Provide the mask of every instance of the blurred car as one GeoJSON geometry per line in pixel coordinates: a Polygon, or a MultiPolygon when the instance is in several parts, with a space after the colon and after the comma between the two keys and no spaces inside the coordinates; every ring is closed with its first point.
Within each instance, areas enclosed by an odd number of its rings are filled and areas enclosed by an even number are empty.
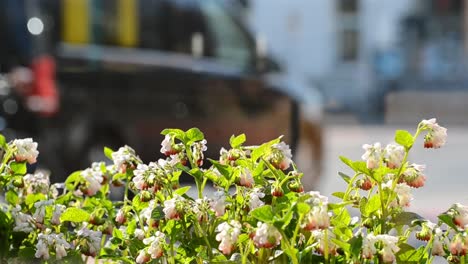
{"type": "Polygon", "coordinates": [[[89,162],[104,159],[102,151],[104,146],[116,148],[125,144],[132,146],[144,161],[156,160],[160,156],[161,130],[170,127],[185,129],[196,126],[205,133],[209,146],[207,157],[217,157],[220,147],[227,147],[230,135],[245,133],[249,144],[258,144],[283,135],[286,142],[296,149],[300,131],[307,131],[308,142],[306,147],[312,150],[311,164],[316,164],[316,170],[305,177],[312,178],[319,173],[322,149],[321,122],[302,121],[297,101],[288,94],[288,80],[274,59],[258,52],[259,48],[252,34],[236,15],[219,0],[104,0],[100,1],[62,0],[63,1],[41,1],[40,16],[45,22],[45,31],[40,41],[49,47],[57,62],[57,75],[61,97],[61,109],[54,121],[49,124],[50,145],[56,145],[57,157],[65,166],[62,171],[66,173],[89,166],[89,162]]]}

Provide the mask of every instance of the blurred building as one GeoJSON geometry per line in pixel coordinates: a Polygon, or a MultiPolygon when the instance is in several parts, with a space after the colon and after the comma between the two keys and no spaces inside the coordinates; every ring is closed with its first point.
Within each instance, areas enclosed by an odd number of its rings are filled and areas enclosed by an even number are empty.
{"type": "MultiPolygon", "coordinates": [[[[328,109],[352,110],[365,119],[372,113],[382,114],[384,110],[384,97],[390,91],[402,89],[420,89],[433,86],[440,87],[440,81],[465,79],[467,67],[465,54],[468,46],[466,36],[468,20],[466,15],[468,6],[464,4],[465,0],[422,0],[418,1],[396,0],[389,1],[369,0],[294,0],[286,1],[252,0],[249,11],[252,24],[256,27],[258,34],[267,40],[271,51],[287,66],[289,71],[305,77],[310,84],[318,87],[324,95],[328,109]]],[[[459,89],[460,85],[455,86],[444,83],[444,87],[459,89]]]]}

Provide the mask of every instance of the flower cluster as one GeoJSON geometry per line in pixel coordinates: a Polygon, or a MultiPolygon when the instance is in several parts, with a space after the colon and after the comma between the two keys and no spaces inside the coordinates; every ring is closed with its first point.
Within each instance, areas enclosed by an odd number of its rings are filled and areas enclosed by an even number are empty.
{"type": "Polygon", "coordinates": [[[0,227],[1,232],[0,263],[12,260],[22,263],[39,261],[73,263],[85,263],[91,258],[113,262],[140,263],[206,263],[210,262],[261,263],[429,263],[436,257],[442,257],[452,263],[464,263],[468,255],[468,207],[457,203],[440,215],[438,223],[431,223],[417,214],[406,211],[413,198],[411,191],[424,186],[426,179],[425,166],[408,162],[408,154],[420,133],[424,133],[424,148],[440,148],[446,143],[447,130],[432,119],[422,121],[414,134],[400,129],[395,133],[395,142],[384,146],[379,143],[365,144],[362,160],[341,159],[352,171],[352,176],[340,173],[348,185],[346,191],[334,193],[335,201],[315,191],[304,192],[301,182],[302,173],[297,170],[289,146],[279,138],[257,146],[244,146],[246,135],[231,136],[229,149],[221,149],[219,158],[206,160],[207,142],[202,132],[195,128],[186,131],[166,128],[160,150],[164,158],[148,163],[143,162],[132,148],[125,146],[114,151],[105,147],[105,154],[114,163],[97,162],[85,169],[71,174],[64,183],[51,185],[47,173],[39,171],[25,175],[27,164],[37,160],[37,144],[30,139],[17,140],[7,143],[0,137],[3,153],[0,171],[0,188],[5,194],[5,204],[0,203],[0,227]],[[191,177],[195,183],[197,197],[188,196],[191,186],[180,186],[179,178],[191,177]],[[125,186],[121,200],[114,201],[109,198],[113,193],[113,186],[125,186]],[[410,234],[424,244],[411,244],[410,234]],[[207,197],[206,185],[212,185],[214,191],[207,197]]]}

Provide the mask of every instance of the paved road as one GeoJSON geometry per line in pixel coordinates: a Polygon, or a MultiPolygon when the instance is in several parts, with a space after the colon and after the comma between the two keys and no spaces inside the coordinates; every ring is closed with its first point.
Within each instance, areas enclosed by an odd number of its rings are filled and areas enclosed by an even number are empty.
{"type": "MultiPolygon", "coordinates": [[[[435,220],[438,214],[442,212],[456,202],[468,205],[468,126],[444,124],[444,120],[439,120],[440,124],[448,128],[448,140],[445,147],[435,150],[422,148],[422,136],[413,148],[409,158],[410,162],[427,165],[426,172],[427,180],[424,188],[414,189],[414,199],[409,210],[416,212],[427,218],[435,220]]],[[[345,186],[344,181],[337,175],[339,171],[350,172],[345,165],[337,158],[342,155],[355,160],[359,159],[363,153],[362,144],[378,142],[385,144],[392,142],[395,129],[406,129],[413,133],[418,122],[414,122],[414,126],[400,125],[364,126],[352,121],[352,117],[341,120],[329,122],[325,127],[325,155],[324,172],[318,190],[325,195],[330,196],[332,192],[344,190],[345,186]]]]}

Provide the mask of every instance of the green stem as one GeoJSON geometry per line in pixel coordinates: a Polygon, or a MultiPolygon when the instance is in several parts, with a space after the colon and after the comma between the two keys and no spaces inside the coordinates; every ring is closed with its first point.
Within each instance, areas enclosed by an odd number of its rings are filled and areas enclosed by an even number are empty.
{"type": "Polygon", "coordinates": [[[304,214],[300,214],[297,225],[296,226],[292,239],[291,238],[291,243],[292,245],[296,245],[296,238],[300,229],[301,224],[304,217],[304,214]]]}
{"type": "Polygon", "coordinates": [[[324,253],[325,263],[329,263],[329,252],[328,229],[325,229],[324,232],[324,253]]]}
{"type": "Polygon", "coordinates": [[[357,178],[360,174],[361,173],[355,173],[354,176],[353,176],[348,184],[346,191],[343,198],[343,202],[345,202],[348,198],[349,195],[353,188],[353,184],[357,178]]]}
{"type": "Polygon", "coordinates": [[[212,253],[212,248],[209,241],[208,241],[207,237],[204,232],[198,221],[196,221],[196,225],[199,231],[200,235],[203,239],[208,248],[208,255],[210,259],[210,262],[213,258],[212,253]]]}
{"type": "Polygon", "coordinates": [[[386,220],[387,214],[386,205],[383,200],[384,196],[382,187],[381,183],[378,183],[378,187],[380,199],[380,201],[382,209],[382,216],[380,220],[381,220],[381,234],[385,234],[386,230],[386,220]]]}
{"type": "Polygon", "coordinates": [[[124,206],[126,206],[127,205],[129,201],[128,196],[129,186],[128,181],[125,185],[124,196],[124,206]]]}

